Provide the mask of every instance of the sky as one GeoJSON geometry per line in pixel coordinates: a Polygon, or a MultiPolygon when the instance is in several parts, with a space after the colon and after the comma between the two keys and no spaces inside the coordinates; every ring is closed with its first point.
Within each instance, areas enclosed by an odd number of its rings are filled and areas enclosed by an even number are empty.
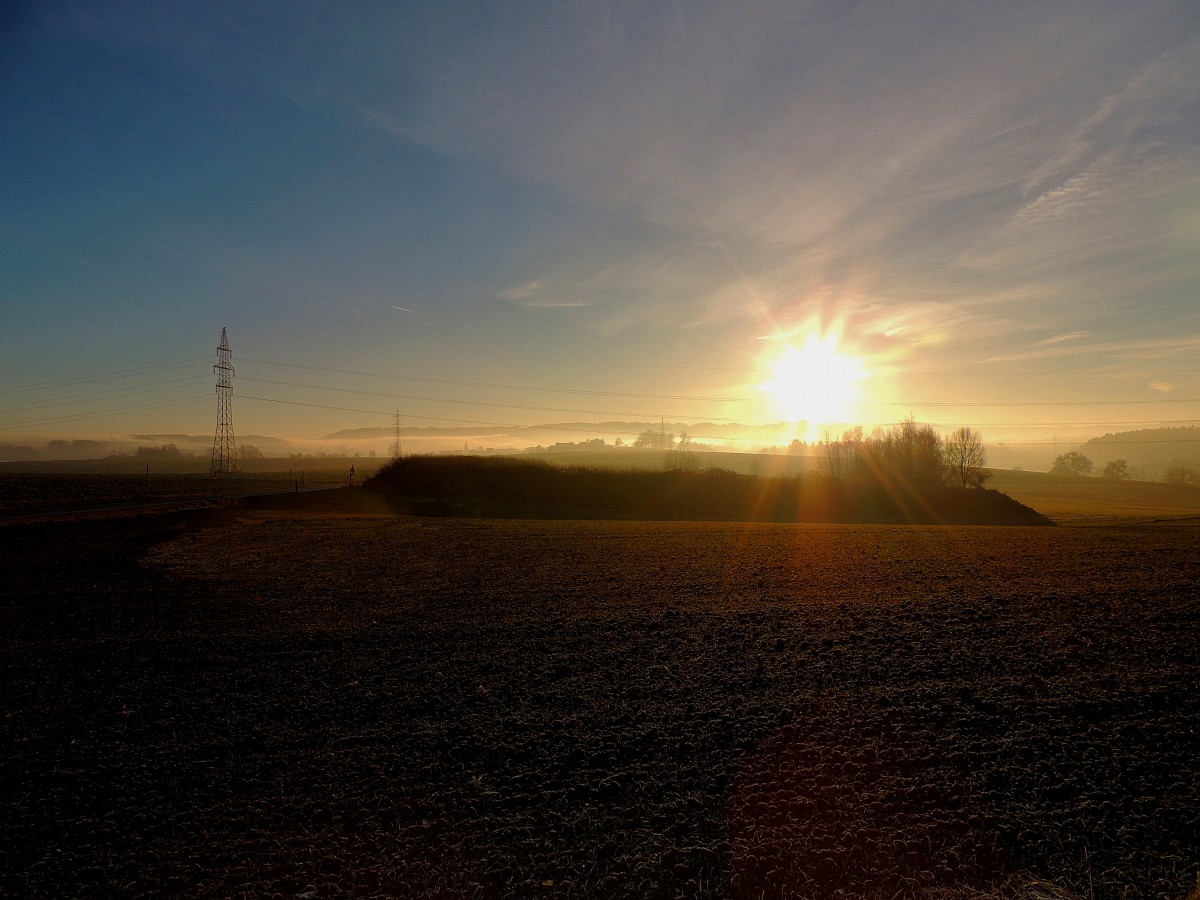
{"type": "Polygon", "coordinates": [[[216,419],[215,350],[224,326],[233,351],[235,431],[307,448],[354,429],[454,429],[478,429],[470,445],[528,446],[520,426],[570,422],[543,441],[623,436],[591,423],[690,423],[695,439],[740,448],[915,418],[945,431],[966,424],[992,440],[1033,447],[1156,424],[1200,424],[1200,10],[1194,0],[1127,2],[560,2],[64,2],[3,5],[0,23],[0,445],[192,435],[211,441],[216,419]]]}

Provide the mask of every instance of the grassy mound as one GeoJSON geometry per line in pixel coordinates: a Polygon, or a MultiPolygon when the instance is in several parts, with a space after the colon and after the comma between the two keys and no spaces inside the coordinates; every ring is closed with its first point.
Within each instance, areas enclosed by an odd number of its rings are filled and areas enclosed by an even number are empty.
{"type": "Polygon", "coordinates": [[[760,478],[718,469],[654,471],[552,466],[543,462],[492,457],[415,456],[392,462],[366,483],[368,490],[405,499],[411,513],[496,517],[729,520],[734,521],[794,521],[828,523],[1051,525],[1045,517],[999,492],[938,486],[917,491],[899,486],[855,483],[816,475],[760,478]]]}

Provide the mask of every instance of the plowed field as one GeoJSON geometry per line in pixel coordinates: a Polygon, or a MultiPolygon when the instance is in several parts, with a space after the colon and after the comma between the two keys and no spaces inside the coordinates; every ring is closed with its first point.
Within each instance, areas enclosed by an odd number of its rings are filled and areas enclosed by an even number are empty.
{"type": "Polygon", "coordinates": [[[305,517],[227,512],[4,527],[0,664],[0,893],[41,897],[169,893],[195,896],[598,897],[1187,897],[1200,866],[1200,527],[1179,525],[1120,528],[941,528],[305,517]]]}

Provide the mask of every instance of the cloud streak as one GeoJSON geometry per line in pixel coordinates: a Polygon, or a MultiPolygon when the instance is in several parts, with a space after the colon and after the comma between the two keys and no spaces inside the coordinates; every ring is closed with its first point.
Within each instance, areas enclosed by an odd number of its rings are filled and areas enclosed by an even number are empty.
{"type": "Polygon", "coordinates": [[[1184,252],[1200,223],[1179,217],[1172,203],[1182,188],[1200,194],[1197,89],[1200,79],[1200,21],[1184,2],[1022,4],[954,10],[934,4],[763,1],[750,6],[585,4],[542,9],[506,8],[473,27],[453,8],[430,7],[362,16],[284,17],[280,28],[266,30],[267,14],[216,6],[192,30],[135,2],[125,17],[62,13],[76,30],[160,53],[230,90],[271,86],[306,109],[333,110],[394,141],[490,167],[557,193],[577,209],[577,249],[516,226],[512,273],[490,293],[512,303],[587,308],[585,321],[604,331],[647,325],[701,327],[745,319],[748,329],[805,319],[837,296],[839,309],[933,303],[961,311],[1041,316],[1069,329],[1085,292],[1092,306],[1081,315],[1112,314],[1151,278],[1163,282],[1140,304],[1167,304],[1175,286],[1200,278],[1200,261],[1184,252]],[[221,33],[257,34],[266,45],[258,63],[238,57],[221,33]],[[509,296],[515,287],[549,276],[557,298],[509,296]],[[314,28],[327,38],[316,53],[310,45],[314,28]]]}
{"type": "MultiPolygon", "coordinates": [[[[890,4],[757,4],[752,12],[703,3],[680,9],[556,11],[546,21],[506,20],[495,32],[469,35],[425,73],[433,87],[421,102],[369,117],[402,139],[482,160],[550,186],[586,204],[656,226],[655,242],[639,248],[611,246],[605,263],[637,275],[625,297],[583,287],[588,273],[574,272],[574,302],[593,307],[596,320],[686,325],[724,320],[736,308],[744,318],[805,316],[828,292],[857,293],[865,304],[938,302],[965,311],[1003,303],[1014,315],[1013,296],[1023,294],[1022,306],[1065,324],[1081,319],[1077,295],[1086,290],[1100,307],[1111,309],[1146,273],[1126,259],[1130,247],[1155,253],[1170,226],[1164,208],[1170,193],[1199,173],[1195,86],[1200,83],[1200,41],[1180,5],[1160,5],[1159,20],[1191,25],[1193,33],[1155,29],[1153,14],[1115,6],[1066,4],[1047,20],[1030,6],[976,11],[942,22],[935,6],[900,15],[890,4]],[[673,260],[674,274],[667,280],[689,298],[672,298],[670,289],[640,279],[656,251],[673,260]],[[1099,298],[1081,268],[1093,265],[1113,276],[1099,298]],[[681,241],[721,249],[707,257],[663,252],[681,241]],[[514,56],[514,41],[534,39],[542,52],[514,56]]],[[[1195,274],[1183,259],[1172,262],[1189,279],[1195,274]]]]}

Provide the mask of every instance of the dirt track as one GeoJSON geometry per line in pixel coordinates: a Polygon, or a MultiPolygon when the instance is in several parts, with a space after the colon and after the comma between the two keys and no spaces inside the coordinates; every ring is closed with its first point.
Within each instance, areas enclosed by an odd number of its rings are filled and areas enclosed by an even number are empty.
{"type": "Polygon", "coordinates": [[[139,893],[430,896],[972,896],[982,890],[1027,897],[1038,879],[1096,897],[1184,897],[1200,869],[1200,587],[1200,528],[985,529],[373,519],[196,513],[134,520],[5,528],[0,685],[6,698],[0,778],[0,893],[43,896],[139,893]]]}

